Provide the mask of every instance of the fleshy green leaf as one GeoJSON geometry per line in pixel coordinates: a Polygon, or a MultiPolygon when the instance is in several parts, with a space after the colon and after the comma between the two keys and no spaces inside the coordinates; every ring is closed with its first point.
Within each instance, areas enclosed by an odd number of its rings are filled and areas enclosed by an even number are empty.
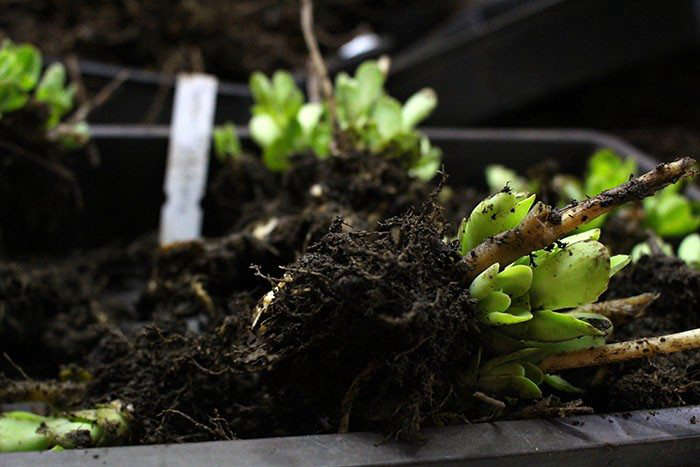
{"type": "Polygon", "coordinates": [[[268,78],[262,72],[255,72],[251,74],[249,86],[255,102],[262,107],[269,107],[274,99],[274,95],[272,85],[268,78]]]}
{"type": "Polygon", "coordinates": [[[281,138],[282,134],[281,130],[273,118],[266,114],[254,116],[249,123],[249,128],[250,134],[254,141],[262,147],[266,148],[270,146],[281,138]]]}
{"type": "Polygon", "coordinates": [[[484,313],[504,312],[511,306],[511,300],[509,296],[501,292],[496,291],[489,294],[477,303],[477,308],[484,313]]]}
{"type": "Polygon", "coordinates": [[[404,104],[402,110],[402,123],[404,131],[410,131],[419,123],[429,116],[437,105],[437,94],[431,89],[425,88],[412,95],[404,104]]]}
{"type": "Polygon", "coordinates": [[[222,162],[229,158],[235,158],[241,155],[241,149],[240,142],[237,136],[235,125],[229,122],[229,123],[215,127],[213,134],[215,154],[222,162]]]}
{"type": "Polygon", "coordinates": [[[559,342],[573,339],[584,336],[602,336],[606,333],[571,314],[554,312],[550,310],[541,310],[532,312],[533,318],[523,323],[516,326],[510,326],[503,328],[503,332],[515,338],[543,342],[559,342]]]}
{"type": "Polygon", "coordinates": [[[432,179],[438,171],[440,167],[442,153],[440,149],[431,145],[430,140],[426,137],[422,137],[420,141],[420,156],[416,163],[411,166],[409,170],[409,174],[424,181],[428,181],[432,179]]]}
{"type": "Polygon", "coordinates": [[[50,66],[44,74],[35,92],[35,99],[46,104],[49,108],[49,117],[47,121],[47,127],[52,128],[56,126],[60,120],[73,106],[73,97],[75,93],[75,88],[71,86],[66,87],[66,71],[62,64],[56,63],[50,66]]]}
{"type": "Polygon", "coordinates": [[[483,323],[490,326],[504,326],[513,325],[525,322],[532,319],[533,317],[532,313],[528,311],[520,311],[513,313],[509,312],[491,312],[484,315],[480,318],[483,323]]]}
{"type": "Polygon", "coordinates": [[[515,361],[511,361],[495,367],[490,368],[488,374],[482,374],[482,376],[525,376],[525,369],[523,365],[519,362],[515,361]]]}
{"type": "MultiPolygon", "coordinates": [[[[651,248],[647,242],[643,242],[634,246],[631,251],[630,256],[631,261],[635,263],[643,256],[651,256],[652,253],[651,248]]],[[[662,252],[668,256],[673,256],[673,249],[671,245],[665,242],[661,241],[659,242],[659,246],[662,252]]]]}
{"type": "Polygon", "coordinates": [[[610,258],[610,277],[611,277],[621,270],[631,262],[631,259],[629,255],[615,255],[610,258]]]}
{"type": "Polygon", "coordinates": [[[685,237],[679,246],[678,251],[678,257],[687,263],[691,268],[700,269],[700,234],[695,233],[685,237]]]}
{"type": "Polygon", "coordinates": [[[319,103],[308,103],[303,105],[299,111],[297,117],[299,123],[305,135],[310,135],[319,123],[320,120],[323,113],[323,105],[319,103]]]}
{"type": "Polygon", "coordinates": [[[527,293],[531,287],[533,275],[532,269],[528,266],[524,265],[515,265],[507,268],[503,271],[497,274],[496,279],[496,286],[511,297],[518,297],[527,293]]]}
{"type": "Polygon", "coordinates": [[[533,272],[533,281],[531,291],[531,302],[534,309],[555,309],[570,308],[593,302],[607,289],[610,273],[610,256],[606,247],[597,241],[586,241],[574,243],[561,250],[540,258],[533,272]]]}
{"type": "Polygon", "coordinates": [[[460,239],[461,251],[463,255],[486,239],[499,233],[517,226],[525,216],[534,202],[535,194],[528,197],[523,195],[503,192],[495,194],[478,204],[471,213],[465,226],[463,235],[460,239]]]}
{"type": "Polygon", "coordinates": [[[537,366],[529,362],[525,361],[521,363],[525,371],[525,376],[539,386],[543,382],[544,378],[544,374],[542,370],[537,366]]]}
{"type": "Polygon", "coordinates": [[[531,380],[523,376],[491,376],[478,379],[478,388],[488,393],[503,394],[509,395],[525,399],[536,399],[542,397],[542,393],[538,386],[531,380]]]}
{"type": "Polygon", "coordinates": [[[499,271],[499,264],[495,263],[479,274],[472,282],[469,290],[472,297],[479,300],[484,298],[489,294],[497,289],[496,281],[496,277],[499,271]]]}
{"type": "Polygon", "coordinates": [[[357,114],[364,114],[368,113],[370,108],[382,95],[385,77],[376,61],[364,61],[357,69],[355,73],[355,79],[357,83],[357,100],[354,104],[357,114]]]}
{"type": "Polygon", "coordinates": [[[486,181],[491,193],[495,193],[503,190],[506,185],[515,192],[531,192],[529,184],[526,180],[516,174],[516,172],[502,165],[488,165],[485,170],[486,181]]]}
{"type": "Polygon", "coordinates": [[[680,189],[680,182],[669,186],[658,192],[654,196],[644,199],[643,203],[645,214],[645,224],[650,227],[659,235],[663,237],[671,237],[682,236],[700,229],[700,203],[690,200],[679,193],[680,189]]]}
{"type": "Polygon", "coordinates": [[[373,119],[382,141],[386,143],[394,137],[401,131],[402,119],[401,112],[402,114],[401,106],[396,100],[387,96],[382,96],[376,103],[373,112],[373,119]]]}
{"type": "Polygon", "coordinates": [[[606,190],[622,184],[635,174],[637,169],[635,160],[631,158],[623,159],[612,151],[608,149],[603,149],[596,152],[588,161],[588,166],[584,181],[584,190],[586,195],[590,196],[594,196],[606,190]]]}
{"type": "Polygon", "coordinates": [[[545,374],[543,379],[544,383],[556,390],[569,393],[583,393],[583,390],[573,385],[568,382],[563,378],[557,375],[553,374],[545,374]]]}

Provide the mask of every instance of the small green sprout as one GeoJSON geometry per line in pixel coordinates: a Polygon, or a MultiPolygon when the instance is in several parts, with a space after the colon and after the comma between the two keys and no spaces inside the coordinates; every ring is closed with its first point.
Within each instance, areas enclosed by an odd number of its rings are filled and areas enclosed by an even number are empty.
{"type": "MultiPolygon", "coordinates": [[[[595,153],[589,158],[586,172],[584,176],[582,192],[583,196],[570,199],[580,201],[587,197],[591,197],[597,195],[606,190],[622,184],[632,176],[636,174],[637,168],[635,160],[631,158],[622,158],[617,155],[610,149],[601,149],[595,153]]],[[[579,231],[602,227],[608,215],[603,215],[579,227],[579,231]]]]}
{"type": "Polygon", "coordinates": [[[527,213],[534,202],[536,196],[509,191],[498,192],[477,205],[468,218],[464,219],[459,229],[458,236],[461,248],[461,253],[464,254],[482,242],[487,238],[516,226],[527,213]]]}
{"type": "Polygon", "coordinates": [[[678,257],[687,263],[691,267],[700,271],[700,234],[694,233],[685,237],[679,246],[678,251],[678,257]]]}
{"type": "MultiPolygon", "coordinates": [[[[652,250],[648,242],[645,241],[634,246],[631,251],[630,255],[632,262],[636,263],[643,256],[648,256],[652,255],[652,250]]],[[[673,256],[673,247],[669,244],[660,240],[656,240],[657,244],[661,251],[665,254],[669,256],[673,256]]]]}
{"type": "Polygon", "coordinates": [[[229,122],[215,127],[213,131],[214,153],[221,162],[224,162],[229,159],[235,159],[241,155],[241,146],[236,131],[235,125],[229,122]]]}
{"type": "Polygon", "coordinates": [[[35,88],[41,72],[41,56],[37,49],[28,44],[15,45],[11,41],[5,40],[0,49],[0,117],[4,114],[17,110],[25,106],[29,100],[31,90],[35,88]]]}
{"type": "Polygon", "coordinates": [[[630,158],[622,158],[609,149],[601,149],[595,153],[589,158],[586,172],[584,176],[584,194],[588,196],[594,196],[606,190],[622,184],[637,172],[637,165],[634,159],[630,158]]]}
{"type": "Polygon", "coordinates": [[[536,191],[532,183],[520,176],[514,171],[502,165],[488,165],[485,170],[486,181],[491,193],[495,193],[507,186],[514,191],[519,192],[532,192],[536,191]]]}
{"type": "MultiPolygon", "coordinates": [[[[404,105],[387,95],[384,90],[386,71],[378,61],[366,61],[360,65],[353,76],[343,73],[337,75],[333,94],[338,128],[342,135],[341,139],[354,151],[364,151],[404,160],[410,175],[426,180],[432,178],[439,168],[441,154],[438,148],[433,147],[427,138],[415,129],[416,125],[426,118],[437,104],[437,98],[433,90],[424,89],[411,96],[404,105]]],[[[272,170],[285,170],[290,166],[289,158],[295,153],[309,150],[321,159],[331,155],[334,131],[328,106],[326,102],[315,102],[305,103],[303,95],[290,74],[283,71],[276,71],[271,80],[261,73],[254,73],[249,83],[255,103],[249,127],[253,139],[262,148],[264,163],[272,170]]]]}
{"type": "MultiPolygon", "coordinates": [[[[694,233],[685,237],[678,246],[677,257],[685,262],[690,267],[696,269],[700,269],[700,234],[694,233]]],[[[630,254],[633,263],[640,260],[642,256],[647,256],[652,255],[652,249],[648,242],[643,242],[634,246],[630,254]]],[[[656,243],[663,254],[669,256],[674,256],[673,247],[669,244],[660,240],[656,239],[656,243]]]]}
{"type": "Polygon", "coordinates": [[[680,194],[683,183],[679,182],[668,186],[652,197],[645,199],[643,203],[645,214],[644,223],[662,237],[679,237],[698,230],[700,226],[700,202],[691,200],[680,194]]]}
{"type": "Polygon", "coordinates": [[[75,85],[66,85],[66,72],[64,66],[59,63],[54,63],[48,67],[35,91],[35,99],[39,102],[45,103],[49,109],[49,116],[46,124],[48,129],[54,128],[60,121],[63,116],[72,109],[75,92],[75,85]]]}
{"type": "Polygon", "coordinates": [[[34,47],[28,44],[17,45],[6,39],[0,48],[0,118],[8,113],[15,112],[32,103],[46,106],[48,115],[45,125],[48,137],[58,141],[66,148],[70,149],[84,145],[89,140],[87,123],[79,122],[62,124],[61,119],[72,110],[74,104],[75,86],[66,84],[66,72],[63,64],[55,63],[49,66],[41,77],[42,59],[40,52],[34,47]]]}

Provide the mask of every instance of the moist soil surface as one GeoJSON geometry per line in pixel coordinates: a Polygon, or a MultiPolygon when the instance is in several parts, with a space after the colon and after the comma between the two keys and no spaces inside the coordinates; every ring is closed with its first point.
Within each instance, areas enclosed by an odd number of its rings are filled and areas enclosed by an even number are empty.
{"type": "Polygon", "coordinates": [[[49,109],[35,101],[30,101],[24,108],[4,115],[0,121],[0,256],[7,250],[21,250],[34,244],[43,244],[48,248],[65,246],[56,235],[64,226],[76,224],[83,202],[82,193],[73,169],[75,165],[87,160],[87,153],[83,151],[69,151],[56,142],[49,139],[45,126],[49,109]]]}
{"type": "MultiPolygon", "coordinates": [[[[298,0],[213,0],[185,1],[150,0],[138,2],[118,0],[96,2],[85,0],[30,0],[26,1],[0,0],[0,9],[7,12],[0,21],[0,35],[18,42],[34,42],[46,55],[58,57],[76,53],[80,58],[169,72],[186,71],[207,71],[224,79],[247,81],[249,74],[257,70],[271,72],[276,69],[300,69],[304,67],[307,54],[300,29],[298,0]]],[[[361,32],[372,32],[389,35],[396,45],[404,45],[420,36],[443,20],[460,2],[456,0],[426,3],[418,0],[324,0],[315,2],[316,35],[325,53],[332,53],[361,32]]]]}
{"type": "MultiPolygon", "coordinates": [[[[57,379],[46,392],[67,406],[79,407],[119,399],[135,407],[130,443],[181,442],[364,430],[376,430],[405,439],[418,439],[422,427],[506,417],[531,417],[615,410],[649,409],[699,403],[700,356],[692,352],[611,366],[587,377],[593,383],[584,400],[552,392],[535,405],[519,404],[502,413],[469,395],[469,364],[476,354],[474,311],[456,244],[443,241],[454,236],[460,218],[479,201],[476,191],[424,184],[408,176],[398,160],[352,154],[322,161],[306,156],[296,158],[293,170],[281,175],[265,171],[256,158],[242,157],[220,171],[206,200],[216,238],[157,248],[154,238],[145,237],[127,246],[116,245],[50,262],[0,262],[0,340],[4,356],[0,361],[0,401],[22,400],[17,381],[57,379]],[[85,391],[68,391],[66,384],[85,386],[85,391]]],[[[669,257],[645,257],[612,280],[607,299],[654,291],[662,294],[643,317],[616,329],[617,340],[697,328],[700,274],[669,257]]]]}

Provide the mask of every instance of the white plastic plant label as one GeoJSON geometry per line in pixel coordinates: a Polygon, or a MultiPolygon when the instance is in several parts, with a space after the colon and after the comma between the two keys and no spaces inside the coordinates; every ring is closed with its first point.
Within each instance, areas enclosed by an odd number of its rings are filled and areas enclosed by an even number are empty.
{"type": "Polygon", "coordinates": [[[218,81],[212,76],[200,74],[182,74],[177,77],[170,135],[167,164],[164,185],[166,200],[161,210],[160,233],[160,244],[164,245],[174,242],[191,240],[200,237],[203,213],[200,204],[205,191],[218,81]]]}

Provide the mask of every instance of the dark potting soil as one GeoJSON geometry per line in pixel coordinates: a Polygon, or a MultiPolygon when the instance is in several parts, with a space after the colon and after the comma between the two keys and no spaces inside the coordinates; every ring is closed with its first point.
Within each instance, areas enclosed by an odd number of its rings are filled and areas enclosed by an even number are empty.
{"type": "Polygon", "coordinates": [[[0,258],[4,250],[36,240],[45,244],[51,244],[53,236],[61,225],[76,223],[83,200],[81,191],[72,169],[73,164],[86,157],[84,152],[68,151],[56,142],[49,140],[46,136],[45,123],[48,115],[46,106],[32,102],[22,109],[3,115],[0,121],[0,258]]]}
{"type": "MultiPolygon", "coordinates": [[[[239,0],[234,2],[223,0],[174,1],[152,0],[137,2],[114,0],[97,2],[85,0],[31,0],[27,1],[1,0],[0,8],[7,13],[0,22],[0,34],[13,40],[34,43],[47,55],[57,57],[75,54],[82,58],[169,72],[184,71],[205,71],[230,80],[247,81],[249,74],[257,70],[271,72],[277,69],[298,69],[304,67],[307,51],[300,31],[298,0],[239,0]]],[[[425,3],[417,0],[324,0],[315,2],[316,36],[325,52],[332,52],[361,32],[373,32],[392,35],[398,45],[410,42],[432,28],[456,7],[458,0],[425,3]]]]}
{"type": "MultiPolygon", "coordinates": [[[[3,351],[11,358],[0,359],[4,388],[23,378],[18,367],[34,379],[56,377],[61,364],[73,363],[60,373],[65,380],[88,381],[87,395],[71,401],[75,407],[119,398],[135,408],[131,443],[179,442],[373,429],[412,439],[422,426],[461,423],[491,415],[492,409],[465,395],[468,363],[475,351],[473,309],[466,291],[464,266],[453,245],[444,244],[443,237],[453,235],[457,219],[444,220],[431,199],[432,188],[408,177],[398,161],[357,155],[321,161],[301,156],[293,170],[281,176],[262,171],[256,158],[235,160],[213,185],[208,201],[225,221],[227,211],[241,220],[218,225],[223,235],[217,239],[180,243],[157,251],[152,240],[138,242],[128,249],[108,248],[52,265],[3,264],[0,285],[3,351]],[[273,299],[252,330],[256,303],[277,284],[273,299]],[[224,180],[245,181],[249,175],[253,183],[236,185],[236,192],[224,180]]],[[[692,402],[698,375],[693,362],[682,355],[655,358],[648,363],[618,365],[585,401],[599,411],[621,408],[655,408],[692,402]],[[639,388],[673,388],[670,396],[639,388]]],[[[659,290],[663,295],[648,316],[669,316],[669,330],[683,330],[696,325],[686,320],[697,305],[697,276],[689,276],[676,264],[648,266],[644,259],[612,282],[609,297],[659,290]]],[[[554,416],[592,409],[559,393],[530,406],[524,404],[503,415],[514,417],[554,416]]],[[[451,207],[464,197],[465,215],[477,200],[472,191],[444,189],[432,197],[451,207]]],[[[644,335],[634,326],[617,329],[617,338],[644,335]]]]}
{"type": "MultiPolygon", "coordinates": [[[[648,308],[645,315],[617,328],[614,335],[616,341],[655,336],[684,331],[700,327],[700,271],[692,269],[679,259],[666,256],[644,256],[635,264],[631,264],[612,280],[605,298],[619,298],[649,292],[660,294],[659,298],[648,308]]],[[[700,351],[689,351],[670,355],[612,365],[607,368],[598,385],[594,386],[589,393],[592,402],[600,411],[619,411],[696,404],[700,404],[700,351]]]]}
{"type": "MultiPolygon", "coordinates": [[[[237,303],[251,305],[269,288],[264,275],[279,275],[279,266],[291,263],[311,244],[321,238],[336,217],[342,216],[358,230],[372,230],[379,219],[397,215],[425,198],[431,188],[409,176],[396,160],[353,155],[321,162],[312,157],[301,157],[293,170],[281,175],[268,172],[256,158],[242,158],[219,172],[219,178],[212,185],[208,215],[222,235],[219,239],[178,244],[156,252],[153,239],[145,239],[126,248],[116,245],[47,265],[31,263],[2,263],[3,274],[0,292],[5,320],[14,324],[0,328],[0,337],[7,337],[8,347],[17,362],[35,377],[53,377],[59,362],[70,361],[69,356],[80,356],[95,343],[94,338],[115,325],[123,332],[138,331],[150,321],[184,323],[191,329],[204,330],[219,324],[231,311],[231,296],[236,295],[237,303]],[[70,323],[79,323],[74,328],[86,330],[80,336],[72,334],[70,323]],[[56,358],[33,358],[45,354],[56,358]],[[231,185],[239,189],[231,194],[231,185]]],[[[477,200],[475,193],[468,191],[452,198],[460,199],[469,210],[477,200]]]]}

